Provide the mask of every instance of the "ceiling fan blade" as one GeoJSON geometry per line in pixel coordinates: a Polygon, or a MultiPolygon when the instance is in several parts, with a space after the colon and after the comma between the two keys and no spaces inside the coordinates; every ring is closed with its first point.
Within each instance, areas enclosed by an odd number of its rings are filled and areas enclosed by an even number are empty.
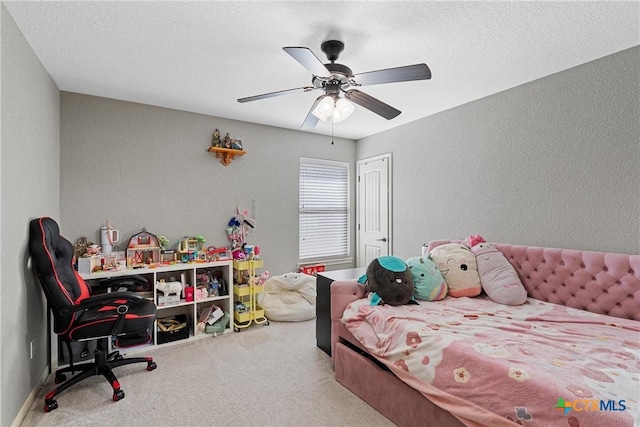
{"type": "Polygon", "coordinates": [[[283,47],[283,50],[293,57],[297,61],[313,74],[315,76],[326,78],[331,78],[332,74],[318,58],[313,53],[309,48],[303,47],[283,47]]]}
{"type": "Polygon", "coordinates": [[[418,64],[367,72],[354,75],[354,78],[358,85],[371,85],[398,82],[417,80],[425,80],[431,78],[431,72],[429,68],[426,64],[422,63],[423,64],[418,64]]]}
{"type": "Polygon", "coordinates": [[[353,89],[345,92],[345,97],[351,101],[383,117],[388,120],[390,120],[398,116],[401,112],[393,107],[361,91],[353,89]]]}
{"type": "Polygon", "coordinates": [[[313,86],[306,86],[302,87],[273,92],[258,95],[247,97],[237,99],[238,102],[242,103],[259,100],[267,98],[279,96],[301,91],[306,92],[313,90],[318,88],[313,86]]]}
{"type": "Polygon", "coordinates": [[[320,95],[315,101],[308,113],[302,125],[301,124],[301,129],[311,129],[315,128],[319,120],[316,116],[312,114],[312,113],[319,103],[324,96],[325,95],[320,95]]]}

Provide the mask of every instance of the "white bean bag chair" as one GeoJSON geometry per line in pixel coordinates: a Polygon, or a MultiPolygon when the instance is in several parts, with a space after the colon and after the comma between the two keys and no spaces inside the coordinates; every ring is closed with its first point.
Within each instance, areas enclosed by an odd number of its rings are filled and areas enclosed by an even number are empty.
{"type": "Polygon", "coordinates": [[[257,302],[265,311],[265,315],[269,320],[278,321],[302,321],[312,319],[316,317],[316,277],[301,273],[287,273],[282,275],[269,278],[264,284],[264,292],[257,294],[257,302]]]}

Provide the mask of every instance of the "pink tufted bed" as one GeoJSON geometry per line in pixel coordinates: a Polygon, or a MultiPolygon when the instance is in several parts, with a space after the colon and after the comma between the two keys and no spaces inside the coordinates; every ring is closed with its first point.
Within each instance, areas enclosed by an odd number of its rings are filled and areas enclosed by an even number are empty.
{"type": "MultiPolygon", "coordinates": [[[[334,281],[331,286],[331,338],[336,380],[400,426],[561,426],[574,427],[597,426],[632,426],[640,424],[638,400],[640,395],[640,256],[562,249],[495,244],[515,268],[528,294],[527,303],[517,307],[498,304],[482,296],[475,298],[455,298],[398,307],[387,306],[371,307],[363,286],[355,281],[334,281]]],[[[450,240],[430,241],[427,251],[450,240]]]]}

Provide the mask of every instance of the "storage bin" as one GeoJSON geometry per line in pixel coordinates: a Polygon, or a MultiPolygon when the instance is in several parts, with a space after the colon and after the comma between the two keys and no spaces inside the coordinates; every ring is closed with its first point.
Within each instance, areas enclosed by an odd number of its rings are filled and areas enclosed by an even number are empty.
{"type": "Polygon", "coordinates": [[[158,344],[161,344],[189,338],[189,326],[186,314],[181,314],[173,317],[161,318],[157,320],[158,325],[157,328],[157,340],[158,344]],[[170,330],[164,330],[159,326],[160,324],[167,325],[173,325],[177,324],[181,326],[170,330]]]}

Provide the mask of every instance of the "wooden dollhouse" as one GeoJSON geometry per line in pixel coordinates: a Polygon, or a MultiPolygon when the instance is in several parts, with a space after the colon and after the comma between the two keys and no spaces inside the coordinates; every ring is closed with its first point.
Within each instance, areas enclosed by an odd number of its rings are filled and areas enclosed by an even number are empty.
{"type": "Polygon", "coordinates": [[[136,234],[131,237],[127,246],[127,267],[132,268],[146,267],[160,262],[160,254],[161,248],[157,236],[147,231],[144,227],[142,231],[136,234]]]}

